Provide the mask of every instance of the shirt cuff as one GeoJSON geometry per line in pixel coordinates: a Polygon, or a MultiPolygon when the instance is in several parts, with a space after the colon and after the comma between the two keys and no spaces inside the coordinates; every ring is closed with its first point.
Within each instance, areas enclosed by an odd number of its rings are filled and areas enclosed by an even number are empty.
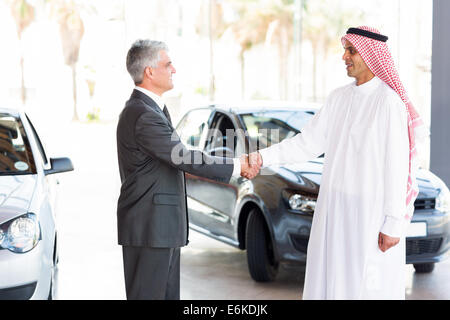
{"type": "Polygon", "coordinates": [[[396,237],[398,238],[404,235],[405,223],[405,219],[397,219],[390,216],[385,216],[385,221],[382,227],[381,231],[382,233],[391,237],[396,237]]]}
{"type": "Polygon", "coordinates": [[[233,172],[232,175],[234,177],[239,177],[241,173],[241,167],[240,158],[233,158],[234,166],[233,172]]]}
{"type": "Polygon", "coordinates": [[[270,165],[270,159],[269,155],[267,151],[268,148],[263,149],[257,151],[260,155],[262,160],[262,167],[266,167],[270,165]]]}

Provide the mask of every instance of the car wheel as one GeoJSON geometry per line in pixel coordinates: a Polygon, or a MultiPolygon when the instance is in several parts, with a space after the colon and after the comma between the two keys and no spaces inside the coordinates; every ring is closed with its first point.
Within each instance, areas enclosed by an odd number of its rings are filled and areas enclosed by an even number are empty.
{"type": "Polygon", "coordinates": [[[419,273],[429,273],[433,271],[434,269],[435,264],[433,263],[426,263],[422,264],[413,264],[414,267],[416,272],[419,273]]]}
{"type": "Polygon", "coordinates": [[[270,235],[262,216],[255,208],[249,213],[249,217],[247,221],[246,236],[247,257],[249,270],[251,276],[255,281],[264,282],[273,281],[277,275],[278,269],[278,263],[274,257],[273,246],[270,235]]]}

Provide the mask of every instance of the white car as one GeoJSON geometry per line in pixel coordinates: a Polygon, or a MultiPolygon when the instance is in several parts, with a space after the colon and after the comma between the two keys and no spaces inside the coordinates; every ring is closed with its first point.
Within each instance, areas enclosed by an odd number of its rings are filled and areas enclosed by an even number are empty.
{"type": "Polygon", "coordinates": [[[57,234],[55,221],[56,181],[54,174],[74,170],[70,158],[52,158],[48,159],[40,140],[32,124],[24,112],[0,108],[0,300],[54,299],[58,258],[57,241],[57,234]]]}

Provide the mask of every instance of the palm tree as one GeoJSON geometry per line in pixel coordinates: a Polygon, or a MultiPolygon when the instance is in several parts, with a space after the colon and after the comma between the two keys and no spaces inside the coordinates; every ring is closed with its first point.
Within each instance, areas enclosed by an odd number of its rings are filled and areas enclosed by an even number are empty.
{"type": "MultiPolygon", "coordinates": [[[[363,21],[364,15],[362,11],[354,11],[346,10],[339,1],[333,2],[322,0],[304,0],[303,28],[303,38],[310,41],[312,46],[313,72],[312,76],[313,88],[313,100],[317,100],[317,62],[320,53],[324,62],[331,51],[340,48],[340,37],[345,33],[345,29],[348,27],[348,23],[356,23],[363,21]]],[[[324,78],[327,76],[325,73],[324,78]]]]}
{"type": "MultiPolygon", "coordinates": [[[[29,4],[26,0],[8,0],[11,10],[11,12],[15,21],[19,41],[22,41],[22,35],[24,31],[32,22],[35,18],[35,11],[34,7],[29,4]]],[[[22,50],[21,51],[20,61],[21,71],[21,99],[23,104],[27,103],[26,102],[26,91],[24,79],[24,60],[22,50]]]]}
{"type": "Polygon", "coordinates": [[[293,1],[286,1],[276,0],[265,10],[265,14],[271,21],[268,27],[268,30],[266,36],[266,44],[275,43],[278,49],[279,58],[278,62],[279,66],[279,99],[287,99],[288,75],[288,56],[293,44],[294,20],[294,10],[293,1]]]}
{"type": "Polygon", "coordinates": [[[234,3],[235,9],[237,13],[237,21],[230,26],[240,47],[240,51],[239,55],[241,67],[241,97],[244,98],[245,94],[245,52],[249,50],[255,45],[263,43],[266,39],[267,30],[269,25],[273,20],[265,12],[265,8],[261,6],[254,0],[235,0],[234,3]]]}
{"type": "Polygon", "coordinates": [[[262,2],[254,0],[233,0],[238,16],[238,20],[232,26],[235,37],[241,48],[240,52],[241,70],[241,93],[243,97],[245,93],[245,52],[258,44],[265,43],[268,45],[275,43],[278,49],[279,57],[279,83],[280,99],[287,99],[287,57],[292,46],[293,28],[294,21],[293,18],[294,11],[293,4],[293,0],[267,0],[262,2]]]}
{"type": "Polygon", "coordinates": [[[53,11],[57,21],[58,21],[64,58],[65,64],[71,68],[72,74],[73,98],[74,103],[73,108],[73,120],[78,122],[79,118],[77,108],[77,86],[76,81],[77,77],[76,66],[78,61],[81,42],[84,34],[84,25],[80,11],[81,11],[80,6],[76,4],[74,0],[49,0],[52,6],[53,11]]]}
{"type": "Polygon", "coordinates": [[[208,4],[206,7],[205,2],[202,3],[197,19],[196,26],[196,33],[209,38],[210,70],[209,97],[211,101],[214,100],[215,94],[215,88],[214,61],[214,41],[222,36],[227,27],[227,25],[223,18],[223,9],[221,3],[217,0],[207,0],[208,4]],[[204,18],[205,16],[208,17],[206,22],[204,18]]]}

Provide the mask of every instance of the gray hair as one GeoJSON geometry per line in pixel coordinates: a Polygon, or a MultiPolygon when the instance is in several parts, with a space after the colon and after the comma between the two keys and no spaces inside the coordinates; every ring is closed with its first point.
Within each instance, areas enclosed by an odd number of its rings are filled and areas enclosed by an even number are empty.
{"type": "Polygon", "coordinates": [[[162,50],[168,51],[168,47],[165,43],[160,41],[144,40],[139,39],[134,42],[128,52],[126,60],[126,65],[127,69],[133,80],[136,85],[141,83],[143,80],[143,75],[144,71],[147,66],[154,68],[156,68],[160,58],[159,53],[162,50]]]}

